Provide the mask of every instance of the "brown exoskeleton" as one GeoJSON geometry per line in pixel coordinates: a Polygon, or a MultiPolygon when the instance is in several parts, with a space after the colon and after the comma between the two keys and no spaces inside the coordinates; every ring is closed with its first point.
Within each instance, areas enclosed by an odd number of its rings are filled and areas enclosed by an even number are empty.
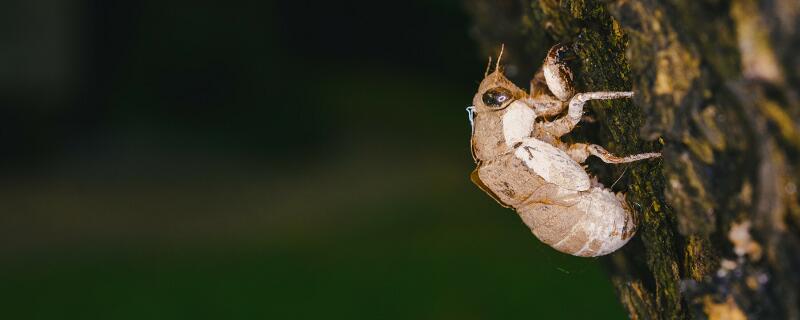
{"type": "Polygon", "coordinates": [[[573,130],[582,118],[584,105],[588,100],[627,98],[633,97],[633,92],[599,92],[575,93],[571,71],[566,63],[567,46],[557,44],[549,51],[542,67],[531,82],[530,94],[517,87],[503,75],[499,62],[492,73],[486,75],[473,99],[473,106],[468,109],[473,127],[471,140],[473,157],[477,165],[471,176],[473,182],[504,206],[514,208],[537,238],[559,251],[577,256],[590,257],[608,254],[623,246],[635,234],[636,224],[622,194],[616,194],[589,176],[581,165],[592,154],[605,162],[616,164],[657,157],[661,153],[645,153],[623,157],[615,156],[599,145],[581,143],[567,144],[558,139],[573,130]],[[561,115],[566,107],[566,114],[551,121],[540,120],[561,115]]]}

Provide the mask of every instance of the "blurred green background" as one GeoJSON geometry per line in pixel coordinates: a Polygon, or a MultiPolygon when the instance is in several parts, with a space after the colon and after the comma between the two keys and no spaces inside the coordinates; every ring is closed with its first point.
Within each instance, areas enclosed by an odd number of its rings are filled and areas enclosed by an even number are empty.
{"type": "Polygon", "coordinates": [[[621,318],[625,315],[598,260],[565,256],[539,243],[511,210],[504,209],[471,184],[467,176],[474,166],[468,147],[469,128],[465,110],[484,71],[485,58],[471,37],[471,22],[459,0],[386,2],[258,1],[109,1],[5,0],[0,15],[0,282],[0,311],[5,319],[316,319],[528,319],[621,318]]]}

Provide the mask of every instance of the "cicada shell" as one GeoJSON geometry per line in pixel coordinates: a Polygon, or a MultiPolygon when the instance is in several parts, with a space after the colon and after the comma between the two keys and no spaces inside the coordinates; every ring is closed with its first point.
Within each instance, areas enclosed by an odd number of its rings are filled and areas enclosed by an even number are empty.
{"type": "Polygon", "coordinates": [[[499,65],[482,80],[468,113],[473,127],[471,141],[473,157],[477,166],[470,179],[502,205],[513,208],[538,239],[559,251],[577,256],[591,257],[609,254],[626,244],[635,235],[636,223],[633,214],[621,194],[616,194],[591,178],[581,165],[589,155],[594,155],[609,163],[629,162],[661,156],[657,153],[646,153],[625,157],[616,157],[598,145],[580,143],[568,144],[559,140],[560,136],[571,131],[580,120],[584,103],[589,100],[624,98],[632,96],[632,92],[592,92],[575,94],[572,85],[572,74],[560,58],[564,56],[564,46],[556,46],[551,51],[543,66],[532,82],[531,94],[519,88],[505,77],[499,65]],[[549,121],[541,119],[562,114],[559,118],[549,121]]]}

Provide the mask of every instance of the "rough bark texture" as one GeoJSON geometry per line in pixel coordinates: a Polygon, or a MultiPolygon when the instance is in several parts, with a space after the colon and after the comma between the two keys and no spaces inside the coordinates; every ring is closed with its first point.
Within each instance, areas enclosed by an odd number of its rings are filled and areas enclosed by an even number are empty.
{"type": "Polygon", "coordinates": [[[554,43],[569,43],[580,58],[575,67],[578,90],[633,90],[637,96],[631,101],[594,102],[590,110],[598,121],[594,128],[577,137],[599,143],[622,155],[661,149],[664,159],[598,171],[608,184],[624,173],[624,178],[613,189],[626,192],[628,202],[638,211],[639,234],[631,244],[603,260],[618,291],[620,300],[633,319],[707,318],[712,319],[800,319],[800,206],[797,189],[800,182],[800,34],[800,3],[796,0],[692,0],[592,1],[522,0],[488,1],[472,0],[467,3],[475,22],[473,34],[487,54],[496,54],[500,44],[505,43],[504,65],[510,77],[519,84],[527,83],[547,50],[554,43]]]}

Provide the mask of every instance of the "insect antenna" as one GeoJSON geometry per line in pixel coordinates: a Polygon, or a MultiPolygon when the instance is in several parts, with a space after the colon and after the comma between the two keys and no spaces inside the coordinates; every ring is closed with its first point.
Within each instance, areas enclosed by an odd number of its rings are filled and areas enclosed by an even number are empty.
{"type": "Polygon", "coordinates": [[[492,62],[492,58],[490,55],[488,58],[488,62],[485,71],[484,78],[486,78],[488,76],[492,62]]]}
{"type": "Polygon", "coordinates": [[[500,71],[500,64],[502,56],[504,52],[504,44],[501,44],[501,47],[500,52],[497,59],[496,64],[495,71],[500,71]]]}

